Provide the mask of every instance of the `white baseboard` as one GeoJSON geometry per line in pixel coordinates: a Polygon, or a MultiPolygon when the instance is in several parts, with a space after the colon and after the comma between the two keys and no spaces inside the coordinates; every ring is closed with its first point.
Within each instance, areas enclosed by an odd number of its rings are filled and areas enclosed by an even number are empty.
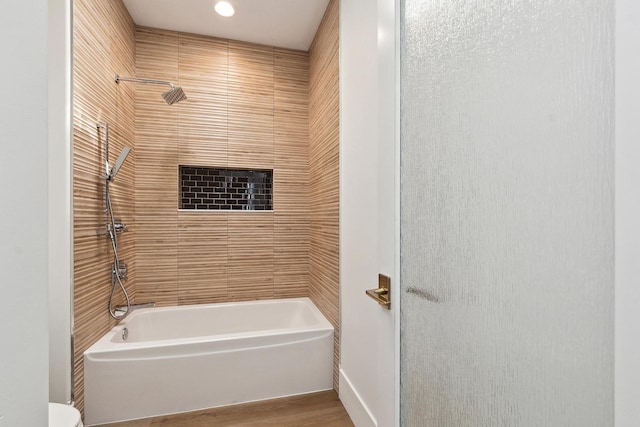
{"type": "Polygon", "coordinates": [[[342,369],[339,370],[339,397],[353,422],[356,427],[377,427],[377,421],[365,404],[357,391],[342,369]]]}

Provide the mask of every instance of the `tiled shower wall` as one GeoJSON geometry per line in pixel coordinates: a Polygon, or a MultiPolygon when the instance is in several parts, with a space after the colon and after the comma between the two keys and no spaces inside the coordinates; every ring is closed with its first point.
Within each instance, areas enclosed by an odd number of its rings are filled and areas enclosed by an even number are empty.
{"type": "MultiPolygon", "coordinates": [[[[74,309],[74,389],[76,406],[82,411],[84,407],[83,390],[83,352],[115,324],[107,312],[107,304],[110,292],[112,255],[110,243],[106,235],[104,192],[104,145],[96,126],[97,121],[110,124],[110,162],[112,165],[125,145],[134,149],[111,186],[113,205],[116,216],[129,226],[129,232],[120,235],[119,244],[120,258],[129,265],[129,280],[125,283],[129,293],[135,299],[135,272],[134,175],[136,152],[134,140],[134,92],[131,86],[115,83],[114,74],[133,75],[135,71],[135,26],[121,1],[74,0],[73,55],[73,157],[74,309]]],[[[123,302],[120,296],[115,302],[123,302]]]]}
{"type": "Polygon", "coordinates": [[[310,60],[309,119],[310,206],[311,218],[310,245],[310,297],[332,324],[335,328],[334,343],[334,388],[338,390],[338,370],[340,343],[339,282],[339,104],[339,0],[331,0],[309,52],[310,60]]]}
{"type": "Polygon", "coordinates": [[[130,265],[130,278],[126,285],[135,302],[155,301],[160,305],[169,305],[302,296],[311,296],[336,329],[334,376],[336,389],[339,347],[338,274],[338,0],[331,2],[310,53],[145,28],[136,28],[121,1],[74,1],[74,154],[75,396],[78,407],[84,409],[82,353],[114,324],[106,309],[109,294],[111,251],[104,230],[103,150],[95,124],[107,121],[111,127],[111,163],[126,144],[134,149],[112,186],[116,215],[129,225],[129,231],[120,237],[121,258],[130,265]],[[178,165],[274,170],[274,210],[265,212],[204,212],[179,210],[178,165]],[[162,86],[113,82],[114,73],[172,81],[183,87],[189,99],[169,107],[161,98],[162,86]]]}
{"type": "Polygon", "coordinates": [[[161,88],[148,85],[136,85],[136,220],[137,302],[154,301],[161,305],[172,305],[305,296],[309,295],[309,195],[308,106],[309,58],[308,53],[233,41],[139,27],[136,32],[136,77],[170,80],[183,87],[188,99],[170,107],[160,96],[161,88]],[[273,211],[205,211],[179,210],[179,165],[245,169],[274,169],[273,211]]]}

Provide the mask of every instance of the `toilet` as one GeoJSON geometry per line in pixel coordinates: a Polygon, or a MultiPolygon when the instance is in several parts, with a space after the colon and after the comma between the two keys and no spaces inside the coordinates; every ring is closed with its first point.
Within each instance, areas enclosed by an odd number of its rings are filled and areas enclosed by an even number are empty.
{"type": "Polygon", "coordinates": [[[56,403],[49,403],[49,427],[83,427],[83,425],[80,412],[74,407],[68,405],[56,403]]]}

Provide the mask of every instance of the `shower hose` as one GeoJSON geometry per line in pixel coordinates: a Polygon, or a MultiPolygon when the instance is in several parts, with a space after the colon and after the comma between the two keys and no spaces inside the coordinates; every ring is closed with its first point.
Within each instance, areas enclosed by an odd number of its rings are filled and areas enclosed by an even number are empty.
{"type": "Polygon", "coordinates": [[[121,278],[120,267],[118,253],[117,234],[115,226],[115,222],[109,188],[109,178],[107,178],[105,191],[106,197],[106,202],[109,218],[110,226],[108,231],[113,250],[114,270],[112,274],[112,283],[109,301],[109,313],[113,319],[120,320],[128,314],[130,309],[130,300],[121,278]],[[118,284],[126,300],[126,310],[122,315],[117,315],[113,305],[113,301],[116,288],[118,284]]]}

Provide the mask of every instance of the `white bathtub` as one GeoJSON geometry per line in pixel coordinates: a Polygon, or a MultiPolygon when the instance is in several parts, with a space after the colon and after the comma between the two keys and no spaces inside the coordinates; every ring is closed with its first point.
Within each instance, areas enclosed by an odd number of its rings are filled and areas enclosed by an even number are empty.
{"type": "Polygon", "coordinates": [[[129,420],[332,389],[333,341],[333,328],[308,298],[289,299],[142,309],[134,311],[84,353],[84,379],[85,423],[90,425],[129,420]],[[124,327],[129,331],[126,341],[122,338],[124,327]]]}

